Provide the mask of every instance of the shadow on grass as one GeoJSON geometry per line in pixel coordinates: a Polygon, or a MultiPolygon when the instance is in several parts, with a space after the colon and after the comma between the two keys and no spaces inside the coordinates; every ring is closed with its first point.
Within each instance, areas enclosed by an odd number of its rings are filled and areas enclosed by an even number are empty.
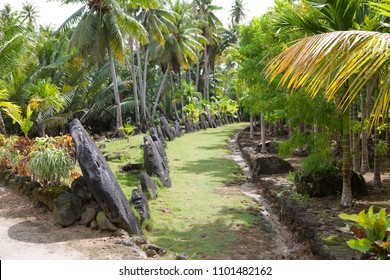
{"type": "Polygon", "coordinates": [[[237,174],[240,173],[240,170],[236,163],[230,160],[218,158],[213,158],[205,160],[204,159],[200,160],[187,162],[182,166],[176,167],[176,170],[189,175],[193,174],[197,175],[201,174],[205,174],[217,180],[222,180],[223,181],[236,179],[237,174]]]}
{"type": "Polygon", "coordinates": [[[200,150],[220,150],[223,146],[219,144],[214,144],[216,145],[202,146],[197,146],[196,148],[200,150]]]}
{"type": "MultiPolygon", "coordinates": [[[[151,233],[157,238],[153,242],[176,253],[185,253],[189,255],[191,259],[226,259],[237,251],[242,251],[243,248],[236,248],[238,243],[245,243],[246,233],[250,228],[259,232],[259,241],[263,243],[262,237],[270,243],[274,234],[267,222],[259,212],[255,213],[251,212],[246,209],[240,209],[229,207],[223,207],[217,214],[217,218],[214,222],[201,224],[192,224],[188,230],[179,231],[170,229],[168,224],[164,226],[167,228],[155,230],[151,233]]],[[[255,245],[256,241],[253,244],[247,243],[248,248],[255,245]]]]}

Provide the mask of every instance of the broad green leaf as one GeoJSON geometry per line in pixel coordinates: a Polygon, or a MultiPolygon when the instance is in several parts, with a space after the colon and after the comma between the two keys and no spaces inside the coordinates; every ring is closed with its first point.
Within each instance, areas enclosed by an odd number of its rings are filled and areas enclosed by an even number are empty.
{"type": "Polygon", "coordinates": [[[356,240],[350,240],[346,242],[349,247],[353,249],[357,250],[361,252],[366,252],[370,250],[372,242],[366,238],[362,239],[356,240]]]}
{"type": "Polygon", "coordinates": [[[339,213],[339,218],[344,219],[342,220],[347,220],[357,222],[359,222],[359,216],[356,214],[351,214],[341,213],[340,215],[339,213]]]}

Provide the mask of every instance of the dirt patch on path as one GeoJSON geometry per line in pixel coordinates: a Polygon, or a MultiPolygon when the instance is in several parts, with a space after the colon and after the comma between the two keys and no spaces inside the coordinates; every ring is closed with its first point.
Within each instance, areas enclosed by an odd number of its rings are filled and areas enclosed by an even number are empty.
{"type": "Polygon", "coordinates": [[[92,230],[81,225],[74,225],[67,228],[63,228],[55,222],[51,212],[46,207],[34,205],[28,198],[14,193],[9,189],[0,185],[0,259],[37,260],[50,260],[54,259],[65,260],[69,259],[78,260],[84,260],[88,259],[99,260],[140,259],[146,259],[146,255],[136,247],[126,246],[122,242],[129,239],[125,236],[112,236],[111,233],[92,230]]]}

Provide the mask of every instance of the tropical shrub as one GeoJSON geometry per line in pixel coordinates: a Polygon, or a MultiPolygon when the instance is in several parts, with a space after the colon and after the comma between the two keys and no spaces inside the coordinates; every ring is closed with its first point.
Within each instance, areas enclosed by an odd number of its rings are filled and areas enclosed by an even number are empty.
{"type": "Polygon", "coordinates": [[[363,257],[368,257],[378,259],[390,259],[390,219],[384,208],[380,209],[378,213],[374,213],[373,206],[371,206],[366,214],[364,209],[358,214],[353,214],[351,215],[343,213],[338,216],[342,219],[354,222],[358,224],[347,225],[350,231],[357,238],[347,241],[347,245],[351,248],[363,253],[363,257]]]}
{"type": "Polygon", "coordinates": [[[123,127],[120,128],[120,130],[124,131],[124,132],[127,136],[127,140],[129,143],[130,139],[131,138],[129,138],[132,133],[136,128],[137,127],[128,122],[127,122],[125,123],[124,123],[123,127]]]}
{"type": "Polygon", "coordinates": [[[0,168],[7,169],[11,169],[15,175],[32,176],[32,179],[39,181],[44,184],[58,184],[61,179],[69,177],[69,173],[73,170],[75,163],[75,153],[73,140],[69,135],[31,139],[27,137],[7,137],[0,135],[0,168]]]}
{"type": "Polygon", "coordinates": [[[70,171],[74,169],[75,162],[69,155],[65,148],[56,148],[52,147],[47,149],[37,150],[30,153],[29,158],[30,156],[27,166],[34,180],[38,180],[43,183],[49,185],[59,185],[61,178],[65,178],[69,177],[70,171]]]}

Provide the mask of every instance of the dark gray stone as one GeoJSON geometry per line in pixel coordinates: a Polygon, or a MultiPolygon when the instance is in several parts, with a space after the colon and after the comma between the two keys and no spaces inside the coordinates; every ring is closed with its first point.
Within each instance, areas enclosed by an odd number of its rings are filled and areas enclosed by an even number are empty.
{"type": "MultiPolygon", "coordinates": [[[[294,179],[298,194],[305,194],[311,197],[323,197],[330,196],[341,195],[343,182],[342,176],[342,172],[328,171],[324,171],[323,174],[308,174],[296,173],[294,179]]],[[[352,193],[354,198],[358,198],[368,193],[366,184],[364,178],[361,174],[351,171],[351,185],[352,193]]]]}
{"type": "Polygon", "coordinates": [[[106,215],[104,211],[99,211],[96,217],[96,221],[97,225],[100,230],[109,230],[113,231],[117,230],[117,227],[111,223],[111,222],[106,215]]]}
{"type": "Polygon", "coordinates": [[[173,141],[175,138],[175,133],[174,131],[168,122],[165,116],[161,116],[160,119],[162,132],[165,138],[169,140],[169,141],[173,141]]]}
{"type": "Polygon", "coordinates": [[[212,117],[209,111],[209,110],[208,106],[205,106],[205,116],[206,118],[210,128],[215,128],[217,127],[215,122],[212,117]]]}
{"type": "Polygon", "coordinates": [[[158,135],[157,130],[154,128],[150,128],[150,135],[155,144],[158,151],[160,155],[163,159],[166,165],[168,166],[168,161],[167,156],[165,151],[166,143],[166,142],[161,139],[158,135]],[[165,142],[165,146],[164,144],[165,142]]]}
{"type": "Polygon", "coordinates": [[[161,127],[162,126],[157,126],[156,128],[158,137],[162,144],[164,148],[165,148],[167,144],[166,143],[161,127]]]}
{"type": "Polygon", "coordinates": [[[275,156],[267,156],[263,157],[260,157],[255,159],[251,164],[251,173],[252,177],[257,177],[263,175],[278,174],[282,174],[287,173],[290,171],[294,171],[294,169],[289,162],[275,156]]]}
{"type": "Polygon", "coordinates": [[[171,179],[170,181],[168,166],[164,160],[161,156],[157,148],[155,143],[150,136],[144,136],[144,165],[147,172],[149,176],[157,176],[162,182],[166,187],[171,188],[171,179]]]}
{"type": "Polygon", "coordinates": [[[81,218],[79,224],[89,226],[91,223],[96,217],[98,212],[99,212],[100,208],[98,204],[96,202],[92,201],[91,203],[86,206],[85,207],[85,211],[81,214],[81,218]]]}
{"type": "Polygon", "coordinates": [[[53,212],[55,220],[64,227],[68,227],[77,221],[81,218],[82,210],[82,202],[80,198],[71,193],[64,193],[54,200],[54,208],[53,212]]]}
{"type": "Polygon", "coordinates": [[[139,189],[134,189],[132,192],[132,201],[135,209],[136,209],[140,216],[140,220],[141,224],[146,220],[151,218],[148,202],[148,201],[144,193],[141,189],[137,188],[139,189]]]}
{"type": "Polygon", "coordinates": [[[194,132],[194,126],[192,120],[189,118],[185,118],[185,132],[188,133],[194,132]]]}
{"type": "Polygon", "coordinates": [[[111,221],[131,234],[143,234],[140,225],[114,175],[102,154],[83,127],[78,119],[74,119],[69,125],[71,135],[74,141],[77,159],[89,189],[93,196],[110,220],[111,221]]]}
{"type": "Polygon", "coordinates": [[[176,137],[181,137],[183,134],[180,124],[176,119],[175,122],[174,129],[176,137]]]}
{"type": "Polygon", "coordinates": [[[80,176],[73,181],[71,185],[71,189],[74,194],[82,199],[83,203],[85,203],[91,200],[92,199],[92,195],[87,185],[87,183],[84,177],[82,176],[80,176]]]}
{"type": "Polygon", "coordinates": [[[203,113],[199,115],[199,124],[200,128],[205,130],[209,128],[209,125],[207,121],[206,120],[205,113],[204,115],[203,113]]]}
{"type": "Polygon", "coordinates": [[[142,190],[148,199],[151,200],[156,199],[158,196],[157,186],[156,185],[152,178],[146,173],[144,173],[140,175],[140,182],[142,190]]]}

